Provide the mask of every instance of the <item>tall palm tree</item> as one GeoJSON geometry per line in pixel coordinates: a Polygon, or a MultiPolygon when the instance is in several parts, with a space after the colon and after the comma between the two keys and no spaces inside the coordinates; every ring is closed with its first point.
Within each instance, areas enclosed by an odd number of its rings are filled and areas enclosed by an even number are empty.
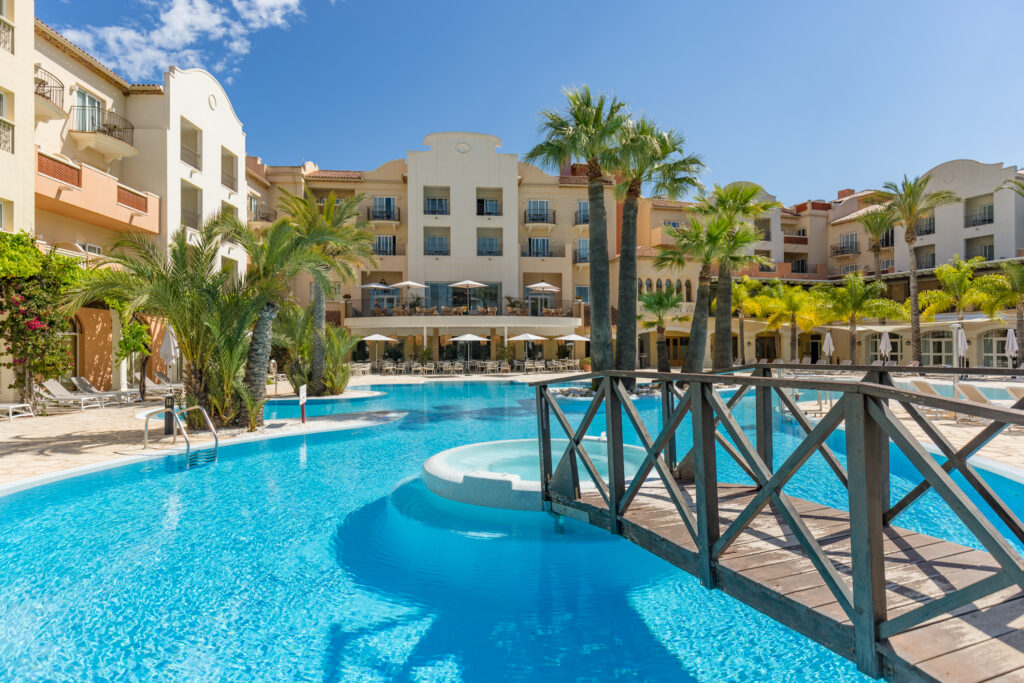
{"type": "Polygon", "coordinates": [[[758,316],[763,311],[756,298],[756,294],[760,285],[757,281],[751,280],[748,276],[744,276],[740,281],[732,281],[732,295],[731,299],[733,312],[737,315],[739,324],[738,333],[738,342],[741,366],[746,364],[745,349],[745,319],[747,315],[758,316]]]}
{"type": "MultiPolygon", "coordinates": [[[[339,199],[332,191],[321,206],[308,188],[303,197],[286,192],[280,204],[286,220],[291,223],[301,237],[308,240],[319,239],[326,233],[334,234],[330,241],[321,243],[322,253],[331,260],[330,267],[343,282],[355,281],[359,267],[375,265],[373,253],[373,235],[368,229],[370,224],[360,217],[359,205],[365,197],[361,194],[339,199]]],[[[314,281],[312,355],[308,391],[311,396],[323,395],[325,389],[324,380],[326,365],[326,304],[325,281],[317,277],[314,281]]]]}
{"type": "Polygon", "coordinates": [[[943,190],[930,192],[926,189],[932,177],[928,174],[911,179],[905,175],[901,181],[885,183],[879,196],[893,212],[895,220],[903,227],[905,241],[909,252],[909,274],[911,339],[913,360],[920,364],[922,360],[920,322],[920,313],[915,246],[917,238],[916,228],[917,222],[932,213],[936,207],[960,201],[959,197],[952,192],[943,190]]]}
{"type": "Polygon", "coordinates": [[[866,213],[857,220],[871,239],[871,244],[870,248],[874,257],[874,276],[876,281],[882,281],[881,266],[881,259],[882,241],[894,228],[894,215],[892,209],[888,206],[876,206],[873,210],[866,213]]]}
{"type": "Polygon", "coordinates": [[[589,232],[591,284],[591,328],[593,368],[597,371],[613,368],[610,302],[610,270],[606,211],[604,201],[604,171],[614,166],[616,135],[627,119],[625,103],[602,94],[593,95],[588,87],[565,90],[567,105],[565,111],[543,110],[540,132],[544,138],[525,157],[526,162],[556,169],[577,161],[587,164],[589,211],[589,232]]]}
{"type": "Polygon", "coordinates": [[[1007,309],[1014,309],[1016,314],[1016,335],[1019,343],[1024,343],[1024,263],[1012,263],[1008,262],[1001,265],[1003,273],[981,276],[974,281],[982,295],[978,306],[991,317],[998,317],[1000,311],[1007,309]]]}
{"type": "Polygon", "coordinates": [[[848,323],[849,337],[849,359],[854,362],[856,351],[856,334],[858,323],[864,319],[871,318],[899,320],[906,317],[904,307],[899,303],[885,297],[886,286],[879,280],[866,280],[860,272],[848,273],[844,278],[841,285],[829,284],[817,284],[811,291],[813,307],[817,309],[818,322],[842,321],[848,323]]]}
{"type": "Polygon", "coordinates": [[[790,362],[797,362],[798,330],[808,331],[817,324],[812,298],[808,291],[797,285],[785,285],[781,283],[773,283],[767,287],[754,299],[764,314],[768,329],[778,330],[785,324],[790,324],[790,362]]]}
{"type": "Polygon", "coordinates": [[[942,264],[934,272],[941,285],[940,289],[922,291],[919,296],[922,317],[928,320],[933,319],[936,314],[952,310],[956,312],[958,320],[963,321],[966,307],[980,307],[985,297],[982,291],[975,284],[974,273],[986,260],[982,257],[975,257],[966,261],[962,260],[959,255],[955,253],[953,263],[942,264]]]}
{"type": "MultiPolygon", "coordinates": [[[[708,320],[710,313],[710,286],[712,266],[724,258],[734,258],[761,238],[751,224],[741,224],[738,228],[728,216],[721,213],[702,217],[694,215],[687,224],[678,228],[666,228],[665,233],[673,242],[669,245],[658,245],[654,263],[656,268],[682,270],[692,260],[702,264],[698,276],[698,289],[692,321],[687,353],[683,366],[683,372],[699,372],[703,369],[708,320]]],[[[750,255],[748,260],[759,263],[767,261],[763,257],[750,255]]]]}
{"type": "MultiPolygon", "coordinates": [[[[734,230],[746,222],[782,206],[779,202],[759,199],[764,193],[762,186],[749,183],[735,183],[725,187],[716,184],[711,192],[702,196],[693,210],[702,215],[720,214],[732,222],[734,230]]],[[[713,366],[715,370],[731,367],[733,360],[731,345],[732,285],[732,273],[751,262],[747,253],[739,252],[734,255],[721,258],[718,263],[718,280],[716,293],[715,326],[715,345],[713,357],[713,366]]]]}
{"type": "Polygon", "coordinates": [[[637,263],[636,253],[638,204],[644,185],[649,186],[653,195],[676,199],[700,187],[697,175],[705,168],[700,156],[684,154],[685,136],[672,130],[662,131],[651,118],[642,117],[638,120],[631,120],[619,129],[617,159],[614,170],[620,181],[615,188],[616,196],[623,202],[619,268],[618,314],[618,331],[615,349],[615,369],[632,371],[635,367],[636,347],[636,295],[637,263]]]}
{"type": "Polygon", "coordinates": [[[177,230],[172,236],[166,252],[147,235],[132,232],[119,239],[104,257],[95,262],[80,283],[67,292],[66,307],[75,310],[91,302],[112,298],[125,302],[128,315],[144,312],[164,319],[174,332],[183,360],[183,375],[187,403],[200,405],[209,411],[210,369],[216,354],[216,337],[208,324],[231,276],[218,268],[220,241],[226,230],[223,216],[205,223],[198,231],[177,230]],[[188,239],[190,231],[196,234],[195,240],[188,239]]]}
{"type": "Polygon", "coordinates": [[[657,353],[657,372],[671,372],[670,363],[665,333],[667,316],[673,311],[678,309],[683,300],[683,295],[673,289],[640,293],[639,298],[643,311],[638,318],[645,329],[655,329],[657,337],[656,345],[657,353]]]}
{"type": "Polygon", "coordinates": [[[257,312],[245,366],[244,384],[253,405],[261,408],[258,415],[249,417],[247,402],[241,406],[238,419],[241,424],[257,426],[263,424],[262,407],[266,394],[266,379],[271,353],[273,322],[283,303],[290,297],[292,280],[301,273],[309,273],[322,288],[330,286],[328,274],[334,263],[325,251],[331,248],[345,246],[343,232],[316,223],[301,235],[287,219],[280,219],[262,231],[236,221],[231,228],[232,236],[244,249],[248,257],[249,267],[245,281],[245,288],[254,300],[257,312]]]}

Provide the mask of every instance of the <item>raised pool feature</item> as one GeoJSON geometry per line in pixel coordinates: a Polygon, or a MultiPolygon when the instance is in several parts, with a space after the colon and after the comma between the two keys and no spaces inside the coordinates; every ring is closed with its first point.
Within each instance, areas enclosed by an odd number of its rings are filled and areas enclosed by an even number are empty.
{"type": "MultiPolygon", "coordinates": [[[[480,506],[505,509],[536,511],[543,510],[536,439],[516,439],[474,443],[445,450],[429,458],[423,465],[422,476],[426,487],[432,492],[447,499],[480,506]]],[[[607,457],[606,442],[597,438],[587,438],[583,445],[603,479],[607,475],[607,457]]],[[[646,452],[638,446],[624,446],[625,469],[627,477],[631,477],[639,467],[646,452]]],[[[559,454],[569,446],[569,440],[552,440],[552,452],[559,454]]],[[[582,488],[593,488],[594,484],[581,472],[580,483],[582,488]]]]}

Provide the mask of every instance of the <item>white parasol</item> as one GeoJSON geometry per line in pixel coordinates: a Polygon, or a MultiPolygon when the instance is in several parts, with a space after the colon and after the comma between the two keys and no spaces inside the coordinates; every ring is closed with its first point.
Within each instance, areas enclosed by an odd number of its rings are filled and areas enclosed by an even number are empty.
{"type": "Polygon", "coordinates": [[[1019,353],[1019,347],[1015,332],[1013,328],[1007,330],[1005,346],[1005,354],[1009,361],[1011,367],[1015,367],[1014,359],[1018,357],[1019,353]]]}
{"type": "Polygon", "coordinates": [[[825,355],[831,364],[831,357],[835,350],[834,342],[830,330],[826,334],[823,344],[822,350],[825,355]]]}
{"type": "Polygon", "coordinates": [[[882,332],[882,335],[879,343],[878,354],[886,361],[888,361],[891,351],[891,341],[888,330],[882,332]]]}
{"type": "MultiPolygon", "coordinates": [[[[532,345],[532,342],[539,341],[546,341],[547,338],[529,333],[525,333],[509,338],[508,341],[522,341],[532,345]]],[[[524,346],[524,359],[527,353],[528,346],[524,346]]]]}
{"type": "MultiPolygon", "coordinates": [[[[385,342],[394,343],[399,340],[380,334],[373,334],[363,338],[362,341],[371,342],[385,342]]],[[[375,345],[375,363],[378,359],[378,355],[379,349],[377,345],[375,345]]]]}
{"type": "Polygon", "coordinates": [[[542,281],[537,283],[526,285],[526,288],[534,291],[545,292],[560,292],[560,290],[557,286],[543,281],[542,281]]]}
{"type": "Polygon", "coordinates": [[[179,347],[175,336],[170,325],[166,328],[160,351],[160,356],[169,371],[176,364],[179,353],[179,347]]]}

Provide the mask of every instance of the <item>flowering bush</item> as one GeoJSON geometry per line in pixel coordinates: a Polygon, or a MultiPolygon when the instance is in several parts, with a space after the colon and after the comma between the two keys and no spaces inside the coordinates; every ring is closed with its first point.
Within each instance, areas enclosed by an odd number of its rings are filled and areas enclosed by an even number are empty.
{"type": "Polygon", "coordinates": [[[24,234],[0,233],[0,338],[5,356],[1,365],[14,370],[14,381],[11,387],[19,389],[23,401],[32,402],[32,380],[38,377],[51,378],[65,374],[72,369],[72,354],[67,335],[70,325],[68,315],[60,308],[62,292],[77,280],[81,272],[75,259],[52,253],[43,254],[36,247],[31,237],[24,234]]]}

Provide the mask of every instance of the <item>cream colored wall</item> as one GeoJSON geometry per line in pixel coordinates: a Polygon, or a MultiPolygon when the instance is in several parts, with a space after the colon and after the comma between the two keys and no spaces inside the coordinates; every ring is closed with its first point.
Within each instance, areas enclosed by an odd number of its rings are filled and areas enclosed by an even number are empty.
{"type": "MultiPolygon", "coordinates": [[[[34,4],[32,0],[6,0],[6,18],[14,27],[14,52],[0,51],[0,88],[4,91],[7,102],[5,119],[14,125],[13,153],[0,150],[0,200],[4,208],[4,230],[10,232],[17,231],[34,232],[34,153],[33,138],[35,97],[33,78],[34,53],[33,48],[34,4]]],[[[10,381],[3,381],[4,388],[10,381]]]]}

